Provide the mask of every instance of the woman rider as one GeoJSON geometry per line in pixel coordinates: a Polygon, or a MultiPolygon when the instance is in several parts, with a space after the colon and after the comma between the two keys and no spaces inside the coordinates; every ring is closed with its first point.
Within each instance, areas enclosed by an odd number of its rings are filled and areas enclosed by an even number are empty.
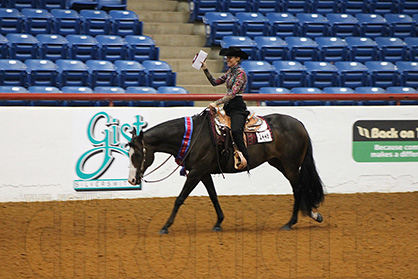
{"type": "Polygon", "coordinates": [[[209,108],[213,110],[219,105],[223,104],[223,108],[228,116],[230,116],[231,122],[231,131],[233,139],[237,147],[241,152],[247,161],[247,167],[249,162],[249,157],[247,149],[244,143],[243,135],[246,119],[249,113],[245,103],[243,100],[243,95],[247,81],[247,77],[245,72],[240,66],[241,59],[248,59],[248,54],[236,47],[222,48],[219,55],[226,57],[227,65],[228,69],[224,75],[216,79],[213,77],[207,68],[206,62],[202,62],[202,68],[210,83],[215,86],[226,83],[227,90],[227,94],[221,98],[209,104],[209,108]]]}

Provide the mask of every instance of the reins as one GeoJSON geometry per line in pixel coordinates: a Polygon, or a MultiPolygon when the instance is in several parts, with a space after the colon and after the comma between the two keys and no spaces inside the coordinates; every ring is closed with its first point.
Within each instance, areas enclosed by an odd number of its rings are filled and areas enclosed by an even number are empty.
{"type": "MultiPolygon", "coordinates": [[[[202,121],[202,122],[196,136],[195,135],[195,139],[191,144],[189,148],[184,157],[176,168],[170,173],[166,176],[160,179],[151,181],[147,180],[144,179],[144,178],[163,166],[173,155],[169,155],[169,157],[161,164],[153,170],[148,173],[145,175],[143,175],[142,180],[147,183],[155,183],[160,182],[170,177],[180,166],[184,164],[185,161],[188,156],[189,155],[202,131],[204,124],[205,121],[202,121]]],[[[141,168],[143,172],[143,166],[145,165],[146,151],[145,144],[146,143],[142,142],[143,146],[143,160],[141,164],[141,168]]],[[[201,115],[205,112],[206,108],[199,114],[201,115]]],[[[207,114],[204,119],[205,120],[207,119],[208,115],[209,114],[207,114]]]]}

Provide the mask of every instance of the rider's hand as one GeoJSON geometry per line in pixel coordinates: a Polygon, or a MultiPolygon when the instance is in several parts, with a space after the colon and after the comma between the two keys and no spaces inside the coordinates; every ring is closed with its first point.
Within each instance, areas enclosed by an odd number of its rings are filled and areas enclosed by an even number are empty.
{"type": "Polygon", "coordinates": [[[215,102],[213,102],[208,105],[210,106],[208,106],[211,111],[214,112],[216,111],[216,108],[217,106],[215,102]]]}
{"type": "Polygon", "coordinates": [[[206,70],[207,68],[206,61],[202,61],[201,63],[202,65],[201,69],[202,67],[202,70],[206,70]]]}

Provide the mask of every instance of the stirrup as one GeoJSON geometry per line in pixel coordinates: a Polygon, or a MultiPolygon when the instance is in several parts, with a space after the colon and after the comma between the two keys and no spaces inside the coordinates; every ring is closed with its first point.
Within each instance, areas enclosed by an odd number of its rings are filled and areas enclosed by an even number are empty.
{"type": "Polygon", "coordinates": [[[243,155],[241,151],[235,150],[234,155],[234,165],[235,169],[240,170],[241,170],[247,167],[247,161],[243,155]]]}

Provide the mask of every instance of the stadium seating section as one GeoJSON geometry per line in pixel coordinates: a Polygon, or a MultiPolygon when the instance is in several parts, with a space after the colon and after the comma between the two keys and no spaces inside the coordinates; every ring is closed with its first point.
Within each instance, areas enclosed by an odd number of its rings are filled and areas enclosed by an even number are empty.
{"type": "MultiPolygon", "coordinates": [[[[206,35],[206,47],[223,47],[238,46],[250,55],[242,65],[248,76],[246,92],[272,94],[297,94],[304,93],[323,94],[418,93],[418,0],[189,0],[189,22],[204,22],[206,35]]],[[[126,10],[127,0],[0,0],[0,92],[11,93],[98,93],[129,94],[166,93],[188,94],[184,88],[176,86],[176,74],[168,63],[159,60],[159,49],[151,37],[143,35],[143,23],[135,12],[126,10]]],[[[353,101],[313,102],[270,101],[265,105],[386,105],[394,103],[387,101],[359,102],[353,101]]],[[[39,101],[2,101],[0,105],[107,105],[107,102],[74,101],[70,102],[39,101]]],[[[191,106],[194,102],[172,102],[132,101],[128,102],[115,102],[115,105],[134,106],[191,106]]]]}

